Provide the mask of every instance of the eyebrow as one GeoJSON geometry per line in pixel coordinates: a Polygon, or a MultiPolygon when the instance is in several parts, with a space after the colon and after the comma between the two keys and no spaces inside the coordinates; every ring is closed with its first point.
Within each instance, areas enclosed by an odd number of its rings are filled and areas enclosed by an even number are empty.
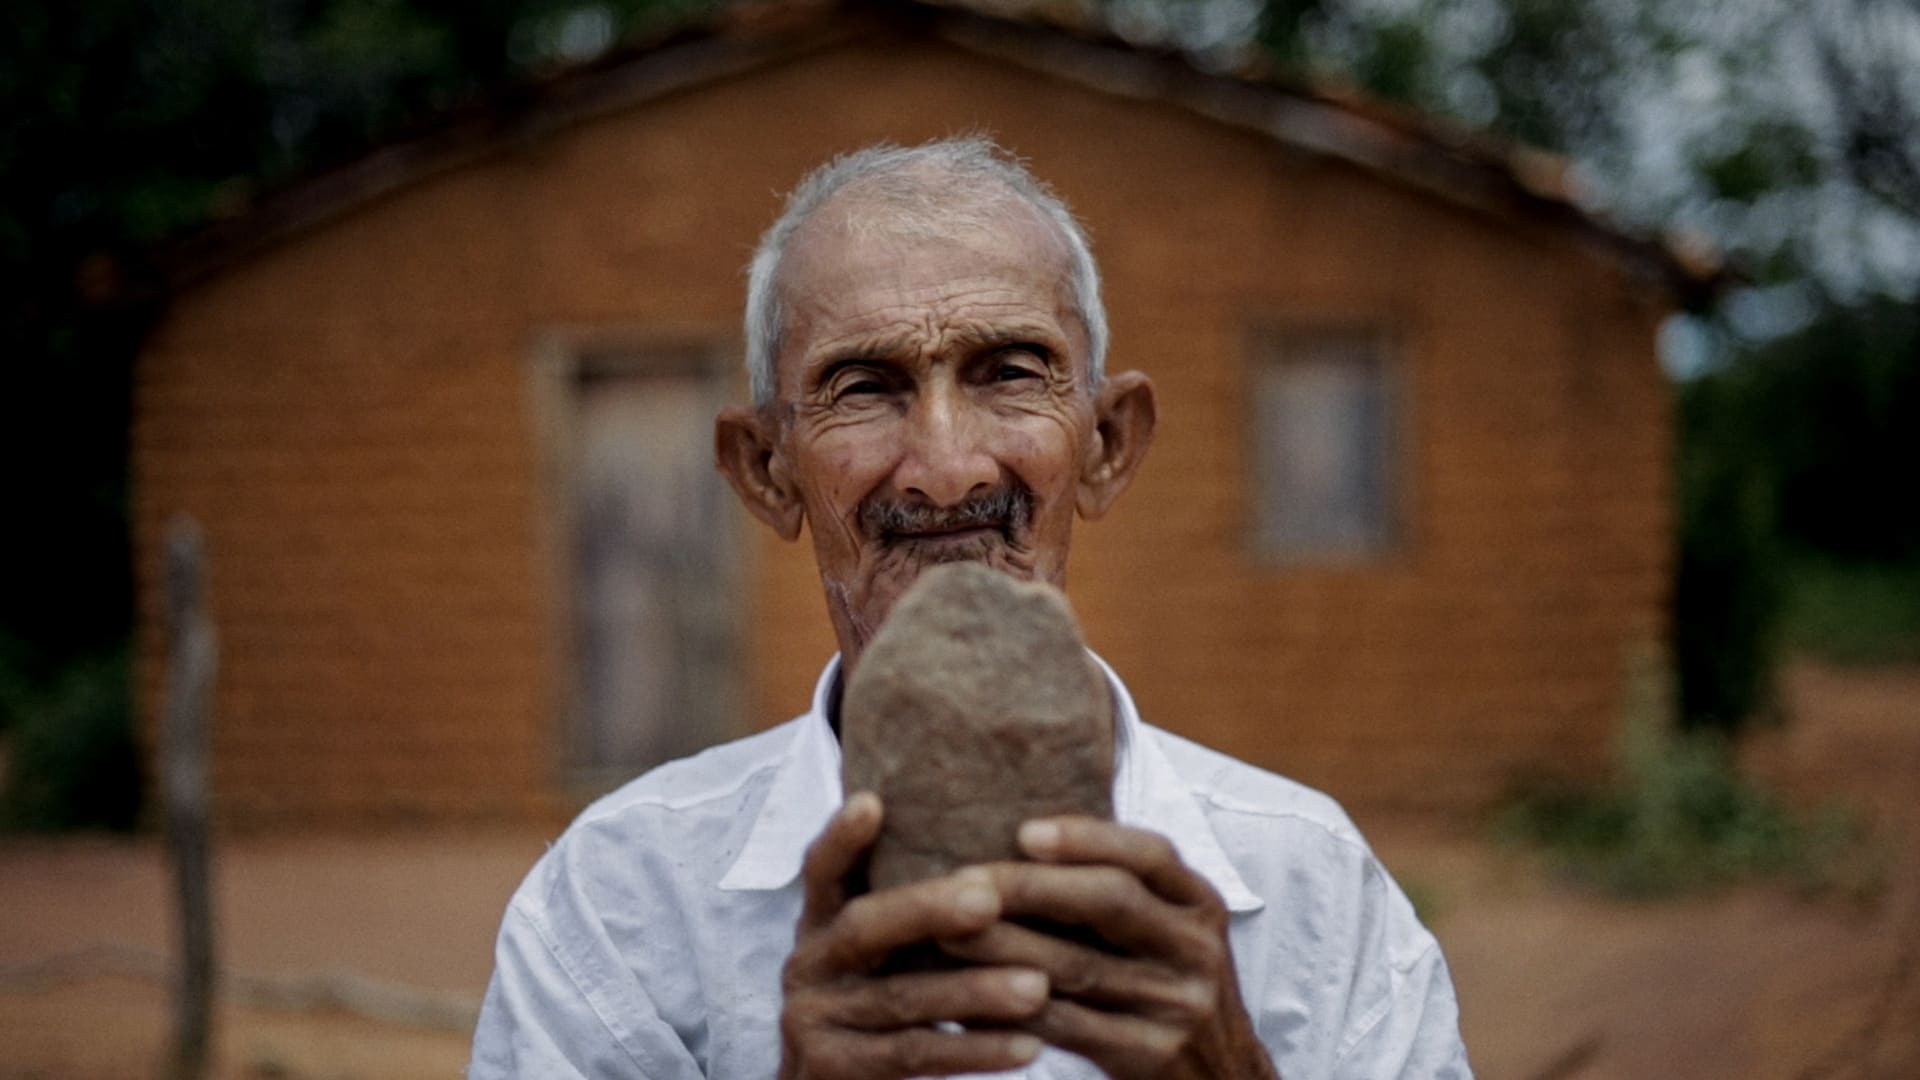
{"type": "Polygon", "coordinates": [[[822,387],[839,371],[850,366],[869,365],[898,365],[898,355],[910,350],[910,341],[907,335],[896,335],[890,337],[858,338],[837,344],[815,356],[803,371],[803,383],[810,391],[822,387]]]}
{"type": "Polygon", "coordinates": [[[913,350],[912,335],[898,334],[892,336],[851,339],[834,345],[819,355],[815,366],[820,369],[830,369],[849,362],[868,361],[885,361],[913,350]]]}
{"type": "MultiPolygon", "coordinates": [[[[853,338],[834,345],[817,355],[806,374],[808,385],[819,386],[843,367],[862,364],[899,364],[902,356],[916,350],[916,334],[895,334],[865,338],[853,338]]],[[[1066,346],[1057,331],[1033,323],[961,326],[954,329],[948,339],[951,344],[969,352],[988,351],[1026,344],[1039,347],[1044,362],[1051,368],[1065,352],[1066,346]]]]}
{"type": "Polygon", "coordinates": [[[963,348],[976,351],[996,349],[1023,344],[1037,345],[1044,349],[1049,364],[1055,356],[1064,352],[1064,345],[1057,330],[1049,330],[1036,324],[1021,324],[956,329],[951,340],[963,348]]]}

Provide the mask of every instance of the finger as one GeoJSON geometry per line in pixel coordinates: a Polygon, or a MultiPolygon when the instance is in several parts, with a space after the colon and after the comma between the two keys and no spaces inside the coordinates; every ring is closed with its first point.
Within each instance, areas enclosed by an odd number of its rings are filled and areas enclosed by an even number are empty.
{"type": "Polygon", "coordinates": [[[1025,967],[976,967],[963,970],[906,974],[856,982],[839,991],[826,1013],[841,1026],[872,1031],[885,1031],[949,1021],[1010,1025],[1033,1017],[1047,1002],[1049,983],[1044,973],[1025,967]]]}
{"type": "Polygon", "coordinates": [[[999,863],[986,866],[1000,900],[1003,917],[1040,919],[1087,928],[1121,951],[1150,957],[1181,958],[1216,934],[1211,919],[1197,918],[1194,909],[1174,905],[1150,892],[1137,876],[1123,868],[1107,865],[1050,865],[1031,863],[999,863]]]}
{"type": "Polygon", "coordinates": [[[883,812],[879,798],[871,792],[859,792],[850,796],[807,850],[802,867],[804,898],[800,925],[803,930],[822,926],[836,916],[846,901],[845,880],[878,835],[883,812]]]}
{"type": "Polygon", "coordinates": [[[1069,1001],[1055,1000],[1038,1016],[1022,1026],[1051,1045],[1086,1057],[1111,1076],[1159,1075],[1154,1063],[1167,1061],[1179,1053],[1188,1037],[1180,1027],[1135,1016],[1106,1012],[1069,1001]]]}
{"type": "Polygon", "coordinates": [[[1176,904],[1218,903],[1218,895],[1207,880],[1187,867],[1170,841],[1156,833],[1082,815],[1029,820],[1021,825],[1017,841],[1028,856],[1042,862],[1065,864],[1105,864],[1124,868],[1140,878],[1156,894],[1176,904]]]}
{"type": "Polygon", "coordinates": [[[878,968],[894,950],[909,944],[976,933],[992,923],[1000,915],[1001,905],[990,874],[972,867],[954,874],[864,895],[846,903],[832,923],[799,940],[789,964],[790,974],[803,980],[869,973],[878,968]]]}
{"type": "Polygon", "coordinates": [[[900,1078],[1000,1072],[1019,1068],[1032,1062],[1043,1049],[1042,1039],[1024,1031],[955,1031],[922,1027],[884,1033],[837,1030],[821,1032],[809,1047],[811,1056],[831,1065],[835,1075],[891,1080],[900,1078]]]}
{"type": "Polygon", "coordinates": [[[957,958],[1002,969],[1031,969],[1043,973],[1052,997],[1172,1019],[1211,1006],[1211,989],[1203,976],[1184,975],[1160,963],[1104,953],[1096,949],[1012,923],[1000,922],[969,938],[941,942],[942,950],[957,958]]]}

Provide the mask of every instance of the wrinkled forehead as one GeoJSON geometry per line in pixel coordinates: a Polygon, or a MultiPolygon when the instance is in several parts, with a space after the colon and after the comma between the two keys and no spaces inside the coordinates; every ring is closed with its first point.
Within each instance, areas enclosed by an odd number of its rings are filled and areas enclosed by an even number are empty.
{"type": "Polygon", "coordinates": [[[798,282],[832,270],[831,264],[858,257],[861,252],[952,249],[994,253],[1032,267],[1057,272],[1062,289],[1070,288],[1071,251],[1057,224],[1013,190],[995,182],[965,182],[923,168],[905,176],[890,175],[863,179],[836,193],[801,224],[791,239],[776,287],[788,295],[798,282]]]}
{"type": "Polygon", "coordinates": [[[1088,342],[1074,301],[1069,257],[1045,223],[1023,214],[938,230],[886,227],[869,219],[796,238],[779,284],[785,327],[775,365],[783,371],[821,349],[845,349],[862,340],[915,341],[927,348],[953,334],[986,338],[1011,336],[1052,342],[1081,365],[1087,364],[1088,342]]]}

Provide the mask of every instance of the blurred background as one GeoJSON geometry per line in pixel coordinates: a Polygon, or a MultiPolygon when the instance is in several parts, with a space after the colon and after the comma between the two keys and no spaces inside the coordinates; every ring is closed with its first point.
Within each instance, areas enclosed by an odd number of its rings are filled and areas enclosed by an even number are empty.
{"type": "Polygon", "coordinates": [[[14,11],[0,29],[0,258],[6,267],[4,424],[13,499],[0,632],[0,1076],[158,1076],[169,1053],[178,938],[161,777],[175,672],[162,555],[171,522],[190,516],[206,537],[206,613],[221,644],[208,702],[217,1076],[418,1076],[459,1071],[505,898],[548,839],[587,801],[650,765],[795,714],[832,647],[805,545],[779,546],[736,510],[707,463],[710,415],[739,399],[741,268],[784,191],[815,163],[866,143],[986,130],[1028,161],[1088,221],[1107,282],[1117,365],[1151,372],[1166,410],[1154,459],[1119,511],[1078,538],[1071,591],[1092,643],[1128,679],[1149,719],[1325,789],[1348,805],[1448,949],[1475,1064],[1484,1077],[1906,1077],[1920,1074],[1920,498],[1920,5],[1907,0],[1559,3],[1554,0],[1142,0],[1035,4],[105,0],[14,11]]]}

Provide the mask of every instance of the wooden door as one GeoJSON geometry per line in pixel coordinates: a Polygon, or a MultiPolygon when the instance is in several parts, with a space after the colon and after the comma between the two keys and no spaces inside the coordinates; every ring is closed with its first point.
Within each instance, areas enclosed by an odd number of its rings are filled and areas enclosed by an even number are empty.
{"type": "Polygon", "coordinates": [[[719,404],[720,381],[692,356],[616,354],[582,361],[575,376],[571,479],[572,645],[573,689],[564,758],[573,779],[589,787],[608,787],[653,766],[744,732],[735,612],[741,599],[724,484],[712,465],[712,423],[719,404]]]}

